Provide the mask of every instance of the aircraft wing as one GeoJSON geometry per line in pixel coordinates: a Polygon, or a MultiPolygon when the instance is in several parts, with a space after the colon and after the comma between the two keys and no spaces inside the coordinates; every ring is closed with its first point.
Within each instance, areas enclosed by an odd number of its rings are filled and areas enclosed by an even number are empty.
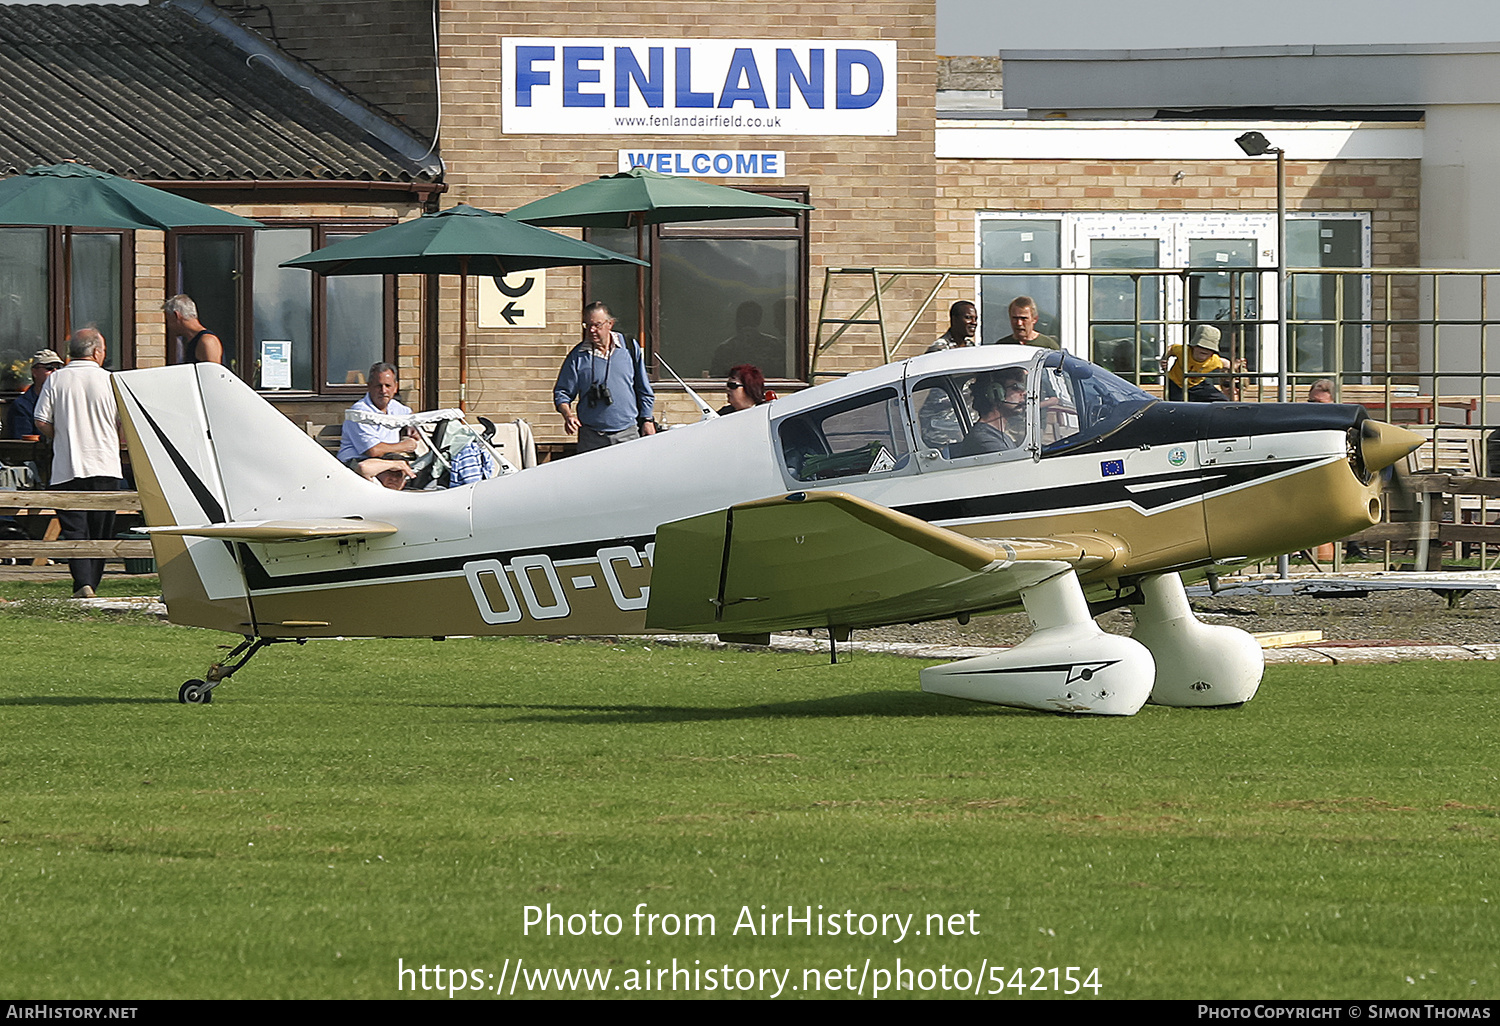
{"type": "Polygon", "coordinates": [[[387,536],[395,533],[398,528],[388,523],[348,518],[313,518],[290,520],[238,521],[197,525],[179,525],[137,528],[141,533],[198,537],[257,542],[280,542],[387,536]]]}
{"type": "Polygon", "coordinates": [[[931,619],[1014,604],[1022,590],[1071,569],[1095,569],[1124,554],[1116,539],[1093,535],[978,540],[838,491],[808,491],[737,505],[727,509],[661,525],[657,530],[646,627],[651,630],[754,634],[768,631],[835,626],[856,627],[931,619]]]}

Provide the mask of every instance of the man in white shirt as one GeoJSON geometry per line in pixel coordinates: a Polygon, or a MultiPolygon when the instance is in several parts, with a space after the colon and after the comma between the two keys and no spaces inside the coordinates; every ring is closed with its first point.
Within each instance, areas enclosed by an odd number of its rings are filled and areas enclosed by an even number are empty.
{"type": "MultiPolygon", "coordinates": [[[[102,367],[106,357],[106,341],[97,329],[85,328],[75,331],[68,341],[69,363],[48,377],[38,398],[34,419],[39,431],[54,441],[51,487],[59,490],[108,491],[120,489],[121,469],[117,407],[109,372],[102,367]]],[[[114,535],[114,510],[58,511],[63,540],[109,539],[114,535]]],[[[70,559],[75,598],[93,598],[103,574],[104,559],[70,559]]]]}
{"type": "MultiPolygon", "coordinates": [[[[345,419],[342,426],[341,444],[336,457],[356,471],[360,462],[368,458],[390,459],[409,459],[417,451],[414,434],[403,434],[400,430],[345,419]]],[[[395,399],[400,387],[395,367],[385,362],[377,362],[369,370],[367,394],[350,407],[355,410],[399,416],[411,415],[411,409],[395,399]]]]}

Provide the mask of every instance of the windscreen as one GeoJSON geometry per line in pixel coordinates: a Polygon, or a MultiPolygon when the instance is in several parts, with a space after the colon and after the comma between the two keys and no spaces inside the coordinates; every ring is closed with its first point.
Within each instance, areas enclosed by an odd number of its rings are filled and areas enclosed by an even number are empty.
{"type": "Polygon", "coordinates": [[[1043,454],[1065,451],[1115,431],[1157,400],[1134,385],[1099,367],[1065,353],[1051,353],[1044,357],[1040,368],[1039,397],[1048,422],[1043,439],[1043,454]]]}

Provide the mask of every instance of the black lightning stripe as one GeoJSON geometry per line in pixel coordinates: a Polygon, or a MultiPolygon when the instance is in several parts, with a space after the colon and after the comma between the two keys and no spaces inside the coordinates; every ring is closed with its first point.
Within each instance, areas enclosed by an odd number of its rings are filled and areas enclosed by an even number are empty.
{"type": "Polygon", "coordinates": [[[1147,512],[1249,484],[1259,479],[1301,470],[1325,457],[1294,460],[1212,467],[1136,477],[1113,477],[1097,481],[1011,493],[1001,493],[898,506],[896,510],[932,523],[991,517],[1052,514],[1058,511],[1107,506],[1133,505],[1147,512]]]}
{"type": "MultiPolygon", "coordinates": [[[[131,396],[178,472],[193,494],[209,523],[225,523],[228,519],[221,505],[206,485],[188,464],[185,458],[172,443],[132,390],[131,396]]],[[[124,385],[128,392],[130,386],[124,385]]]]}

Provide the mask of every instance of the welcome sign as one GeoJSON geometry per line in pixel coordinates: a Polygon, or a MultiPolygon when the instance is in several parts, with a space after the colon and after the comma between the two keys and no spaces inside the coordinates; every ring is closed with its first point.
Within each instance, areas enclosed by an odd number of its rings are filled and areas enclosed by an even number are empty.
{"type": "Polygon", "coordinates": [[[651,135],[790,135],[875,136],[896,134],[897,44],[893,41],[858,42],[765,40],[509,38],[502,39],[502,130],[504,134],[651,135]]]}

